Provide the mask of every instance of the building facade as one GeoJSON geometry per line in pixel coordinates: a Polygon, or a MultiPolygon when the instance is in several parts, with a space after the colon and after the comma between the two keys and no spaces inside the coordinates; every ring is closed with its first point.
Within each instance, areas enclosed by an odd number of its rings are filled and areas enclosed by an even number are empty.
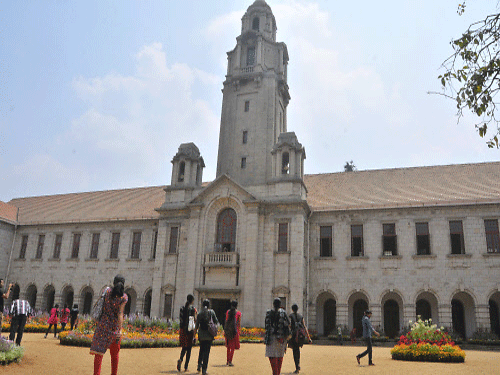
{"type": "Polygon", "coordinates": [[[194,293],[198,305],[207,297],[220,317],[231,299],[238,299],[244,326],[263,326],[265,311],[272,306],[272,299],[279,297],[287,309],[296,302],[312,329],[326,335],[338,325],[358,329],[364,309],[373,310],[372,322],[389,336],[394,336],[419,314],[468,337],[478,330],[492,330],[499,334],[500,276],[499,220],[500,216],[500,163],[489,163],[304,175],[305,148],[287,127],[287,108],[290,98],[287,77],[288,52],[285,43],[276,42],[276,22],[271,9],[264,0],[257,0],[246,10],[235,48],[228,53],[228,69],[224,83],[216,180],[202,184],[204,160],[194,143],[181,144],[173,159],[170,185],[166,186],[14,199],[5,205],[18,211],[14,220],[0,211],[1,270],[8,280],[16,283],[15,294],[27,298],[34,307],[47,310],[55,303],[80,304],[81,311],[88,312],[100,292],[119,272],[126,277],[126,293],[130,296],[126,312],[176,319],[187,294],[194,293]]]}

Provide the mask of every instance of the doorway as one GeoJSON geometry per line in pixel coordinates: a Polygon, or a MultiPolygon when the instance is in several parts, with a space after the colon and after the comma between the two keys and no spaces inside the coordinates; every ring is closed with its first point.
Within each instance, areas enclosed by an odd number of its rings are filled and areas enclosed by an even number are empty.
{"type": "Polygon", "coordinates": [[[362,324],[362,319],[364,315],[364,313],[368,308],[368,304],[365,300],[361,299],[359,299],[354,302],[353,309],[353,326],[356,330],[356,337],[361,337],[363,333],[362,324]]]}
{"type": "Polygon", "coordinates": [[[466,336],[465,325],[465,313],[463,303],[457,299],[453,299],[451,303],[452,307],[452,327],[454,332],[458,334],[463,338],[467,337],[466,336]]]}
{"type": "Polygon", "coordinates": [[[386,301],[384,305],[384,330],[387,337],[392,338],[396,337],[399,333],[399,328],[400,324],[399,317],[399,305],[395,300],[391,299],[386,301]]]}
{"type": "Polygon", "coordinates": [[[324,307],[323,317],[324,325],[324,336],[328,336],[332,331],[333,333],[336,326],[336,301],[333,299],[329,299],[325,302],[324,307]]]}
{"type": "Polygon", "coordinates": [[[224,326],[225,320],[225,316],[226,312],[230,309],[230,300],[228,299],[210,299],[210,306],[214,311],[220,324],[224,326]]]}

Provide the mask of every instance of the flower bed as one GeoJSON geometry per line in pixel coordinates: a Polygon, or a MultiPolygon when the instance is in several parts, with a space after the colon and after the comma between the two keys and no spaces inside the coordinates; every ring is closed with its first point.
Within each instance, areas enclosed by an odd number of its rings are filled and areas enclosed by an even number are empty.
{"type": "Polygon", "coordinates": [[[24,354],[24,350],[22,347],[15,345],[15,343],[0,336],[0,365],[6,365],[12,362],[16,362],[20,360],[24,354]]]}
{"type": "Polygon", "coordinates": [[[391,351],[392,359],[399,360],[415,361],[438,362],[464,362],[465,358],[465,352],[457,345],[452,341],[450,336],[442,328],[438,329],[436,325],[432,325],[430,320],[422,321],[419,316],[418,319],[412,326],[410,331],[406,335],[402,335],[397,345],[391,351]]]}

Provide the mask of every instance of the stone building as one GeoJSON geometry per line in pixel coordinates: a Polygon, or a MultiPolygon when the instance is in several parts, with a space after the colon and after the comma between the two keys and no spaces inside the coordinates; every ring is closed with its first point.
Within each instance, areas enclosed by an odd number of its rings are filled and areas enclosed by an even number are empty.
{"type": "Polygon", "coordinates": [[[369,307],[373,312],[373,323],[391,337],[419,314],[468,337],[481,328],[499,333],[500,279],[499,219],[500,215],[500,163],[489,163],[304,175],[305,148],[287,127],[287,107],[290,100],[287,78],[288,50],[284,43],[276,41],[276,22],[270,7],[262,0],[256,0],[243,15],[241,33],[236,39],[236,47],[228,53],[228,68],[224,84],[216,180],[202,184],[204,160],[194,143],[181,144],[173,159],[170,185],[164,186],[13,199],[0,207],[0,272],[16,284],[15,294],[26,298],[37,308],[47,310],[55,303],[79,303],[82,311],[88,313],[97,296],[118,272],[126,276],[129,301],[125,312],[175,318],[188,293],[194,293],[197,306],[207,297],[220,317],[231,299],[238,299],[245,326],[263,326],[265,313],[277,296],[287,309],[296,302],[312,328],[325,335],[338,325],[358,328],[363,311],[369,307]]]}

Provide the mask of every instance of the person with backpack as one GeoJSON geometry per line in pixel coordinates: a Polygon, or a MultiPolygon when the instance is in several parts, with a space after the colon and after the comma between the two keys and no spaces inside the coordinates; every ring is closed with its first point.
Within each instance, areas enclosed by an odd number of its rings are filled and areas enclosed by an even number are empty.
{"type": "Polygon", "coordinates": [[[288,343],[290,348],[292,348],[294,361],[296,369],[294,373],[297,374],[300,372],[300,349],[304,343],[313,341],[311,339],[303,318],[298,312],[298,305],[293,303],[292,308],[293,313],[289,316],[291,324],[291,331],[292,335],[288,343]]]}
{"type": "Polygon", "coordinates": [[[187,371],[190,359],[192,347],[194,343],[195,339],[195,327],[197,312],[196,308],[193,306],[194,298],[193,294],[188,294],[186,304],[180,308],[180,313],[179,336],[179,341],[182,348],[179,360],[177,362],[177,369],[180,373],[184,355],[186,355],[186,361],[184,367],[185,371],[187,371]]]}
{"type": "Polygon", "coordinates": [[[196,323],[196,328],[198,331],[198,338],[200,347],[197,370],[198,372],[202,371],[202,375],[206,375],[208,365],[211,346],[214,339],[217,334],[217,326],[219,323],[214,310],[210,309],[210,301],[206,299],[202,304],[202,309],[198,315],[196,323]]]}
{"type": "Polygon", "coordinates": [[[224,326],[224,331],[225,341],[227,349],[227,366],[234,366],[232,360],[234,355],[234,351],[240,349],[240,336],[241,316],[242,316],[241,312],[237,310],[238,301],[233,300],[231,303],[231,307],[226,313],[226,318],[224,326]]]}
{"type": "Polygon", "coordinates": [[[266,312],[265,323],[265,335],[264,342],[266,346],[265,356],[269,358],[272,370],[274,375],[280,375],[284,355],[286,351],[288,337],[290,334],[290,323],[289,318],[284,309],[281,308],[281,301],[279,298],[275,298],[273,302],[273,309],[266,312]]]}

